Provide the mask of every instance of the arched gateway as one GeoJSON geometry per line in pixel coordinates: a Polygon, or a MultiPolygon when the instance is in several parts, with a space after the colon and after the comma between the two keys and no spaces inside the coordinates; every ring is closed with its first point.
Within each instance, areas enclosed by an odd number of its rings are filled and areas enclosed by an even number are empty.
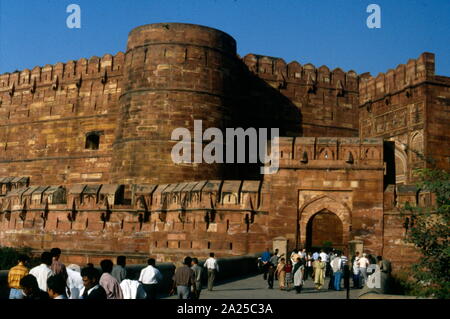
{"type": "Polygon", "coordinates": [[[306,233],[306,239],[305,246],[308,250],[314,247],[330,246],[341,250],[344,248],[343,237],[343,225],[341,221],[337,215],[325,209],[312,216],[309,220],[307,224],[306,233]]]}
{"type": "Polygon", "coordinates": [[[322,195],[314,198],[301,206],[299,210],[299,235],[300,245],[307,248],[324,246],[327,242],[331,244],[333,248],[341,249],[346,249],[349,242],[351,221],[351,211],[347,205],[328,195],[322,195]]]}

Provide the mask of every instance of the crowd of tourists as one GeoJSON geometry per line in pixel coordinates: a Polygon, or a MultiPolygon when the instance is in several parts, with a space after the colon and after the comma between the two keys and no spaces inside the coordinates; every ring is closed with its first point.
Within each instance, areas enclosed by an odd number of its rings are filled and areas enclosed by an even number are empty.
{"type": "MultiPolygon", "coordinates": [[[[118,256],[115,264],[109,259],[105,259],[100,262],[101,272],[91,263],[82,268],[75,264],[65,265],[60,260],[61,252],[60,248],[54,248],[50,251],[41,253],[41,264],[31,269],[28,268],[29,259],[28,255],[19,255],[18,264],[10,269],[8,273],[8,283],[10,290],[9,299],[31,299],[35,300],[52,299],[156,299],[158,291],[163,279],[161,272],[156,267],[156,260],[150,257],[147,261],[147,266],[140,271],[138,280],[127,279],[126,256],[118,256]]],[[[208,274],[208,290],[212,290],[216,274],[219,270],[218,264],[212,252],[202,267],[199,267],[197,258],[186,257],[182,266],[176,268],[175,273],[172,279],[173,285],[170,294],[177,294],[179,299],[199,299],[202,286],[202,275],[204,267],[208,274]]]]}
{"type": "Polygon", "coordinates": [[[383,259],[380,255],[375,259],[370,255],[363,253],[355,252],[350,261],[343,252],[333,249],[326,253],[324,250],[310,252],[305,249],[301,250],[294,249],[289,257],[279,253],[277,248],[272,254],[268,248],[258,260],[259,267],[263,273],[263,279],[268,281],[268,289],[273,289],[274,285],[274,280],[278,280],[279,290],[290,291],[294,288],[297,294],[301,293],[303,286],[308,278],[313,281],[316,290],[320,290],[324,288],[325,282],[325,277],[329,278],[328,289],[339,291],[343,288],[347,290],[350,280],[345,281],[344,278],[352,278],[353,289],[362,289],[369,279],[369,271],[370,265],[376,265],[380,271],[382,277],[381,282],[384,284],[391,271],[391,265],[389,261],[383,259]]]}
{"type": "MultiPolygon", "coordinates": [[[[9,299],[156,299],[163,277],[161,273],[156,267],[156,262],[154,258],[148,258],[146,267],[141,270],[137,280],[128,279],[125,256],[118,256],[115,264],[109,259],[105,259],[100,262],[101,272],[91,263],[82,268],[75,264],[65,265],[60,260],[61,252],[60,248],[54,248],[50,251],[41,253],[41,264],[31,269],[28,268],[29,257],[25,255],[19,256],[17,265],[11,268],[8,274],[8,282],[10,289],[9,299]]],[[[375,259],[370,255],[355,253],[350,260],[341,251],[331,250],[327,254],[324,250],[311,252],[304,250],[295,250],[288,256],[279,253],[278,249],[272,253],[267,249],[259,259],[259,265],[269,289],[274,289],[274,281],[278,281],[279,289],[287,291],[294,289],[297,294],[301,293],[306,280],[313,280],[316,291],[323,289],[325,284],[325,277],[329,278],[328,289],[341,290],[344,283],[344,288],[348,288],[350,281],[343,278],[352,278],[353,288],[360,289],[366,284],[369,278],[369,266],[376,264],[380,272],[381,280],[385,281],[390,274],[391,268],[390,262],[379,256],[375,259]]],[[[219,266],[213,252],[210,256],[201,268],[197,258],[185,257],[182,266],[176,268],[172,280],[172,284],[169,295],[177,294],[179,299],[199,299],[202,288],[203,271],[207,270],[208,284],[208,290],[212,291],[216,275],[219,270],[219,266]]]]}

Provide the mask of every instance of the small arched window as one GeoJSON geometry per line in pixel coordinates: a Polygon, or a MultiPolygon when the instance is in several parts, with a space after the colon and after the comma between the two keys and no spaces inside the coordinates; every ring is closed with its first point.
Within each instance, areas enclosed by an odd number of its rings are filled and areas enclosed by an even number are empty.
{"type": "Polygon", "coordinates": [[[90,132],[86,134],[86,136],[85,149],[92,150],[98,150],[100,145],[100,136],[103,135],[103,132],[96,131],[94,132],[90,132]]]}

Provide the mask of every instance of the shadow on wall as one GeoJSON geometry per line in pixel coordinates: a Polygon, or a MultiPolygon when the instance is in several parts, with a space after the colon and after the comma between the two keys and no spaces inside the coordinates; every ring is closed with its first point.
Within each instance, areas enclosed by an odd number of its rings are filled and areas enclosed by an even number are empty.
{"type": "MultiPolygon", "coordinates": [[[[259,255],[250,255],[246,256],[217,259],[218,261],[220,271],[216,277],[216,282],[218,282],[257,273],[257,259],[259,255]]],[[[163,276],[163,280],[159,287],[159,292],[161,296],[166,296],[172,286],[172,279],[175,269],[175,265],[171,263],[157,263],[156,268],[158,268],[163,276]]],[[[7,282],[8,270],[0,270],[0,299],[7,299],[9,295],[9,288],[7,282]]],[[[139,279],[140,271],[148,265],[126,265],[127,273],[127,279],[137,280],[139,279]]],[[[207,272],[206,269],[203,273],[203,283],[207,284],[207,272]]],[[[204,260],[198,263],[203,267],[204,260]]],[[[96,268],[101,271],[97,266],[96,268]]]]}
{"type": "MultiPolygon", "coordinates": [[[[237,78],[233,80],[233,96],[230,104],[231,114],[231,118],[226,120],[225,127],[230,127],[235,128],[242,127],[244,130],[248,128],[255,128],[259,134],[259,128],[267,128],[267,139],[270,140],[271,128],[279,128],[279,136],[295,137],[302,136],[302,114],[300,109],[289,99],[282,92],[285,88],[286,83],[281,80],[272,86],[255,74],[249,70],[248,66],[242,61],[238,61],[237,78]]],[[[247,162],[242,164],[227,165],[227,171],[225,179],[261,179],[260,168],[260,164],[252,164],[247,162]]],[[[248,160],[248,147],[246,157],[248,160]]]]}

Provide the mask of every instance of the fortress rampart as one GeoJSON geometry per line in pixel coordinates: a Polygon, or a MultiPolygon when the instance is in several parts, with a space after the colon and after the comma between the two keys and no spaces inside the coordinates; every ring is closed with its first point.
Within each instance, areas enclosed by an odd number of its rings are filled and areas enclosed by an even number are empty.
{"type": "Polygon", "coordinates": [[[450,103],[450,78],[435,75],[435,56],[431,53],[422,53],[418,59],[410,59],[406,65],[401,64],[394,70],[390,70],[386,73],[381,73],[375,78],[366,76],[360,82],[360,137],[381,137],[395,142],[395,154],[396,160],[397,182],[405,184],[413,182],[412,171],[416,168],[436,166],[440,168],[448,168],[450,163],[449,115],[447,110],[450,103]]]}
{"type": "Polygon", "coordinates": [[[425,52],[418,58],[374,78],[369,74],[284,61],[279,58],[250,54],[241,58],[236,53],[236,42],[230,35],[216,29],[188,24],[162,23],[137,27],[130,32],[126,52],[63,63],[0,75],[0,246],[28,246],[38,251],[58,246],[65,251],[67,261],[81,263],[87,259],[126,254],[138,263],[152,254],[162,261],[172,261],[188,254],[204,257],[211,251],[226,256],[260,252],[277,240],[288,250],[297,247],[318,248],[327,243],[351,253],[357,250],[388,256],[397,266],[407,265],[417,258],[416,252],[403,242],[408,223],[398,209],[406,202],[430,207],[433,197],[412,187],[414,168],[433,165],[423,159],[431,156],[439,168],[450,168],[450,77],[434,75],[434,54],[425,52]],[[189,163],[173,164],[170,155],[173,144],[170,133],[180,126],[192,132],[194,120],[202,120],[203,128],[279,128],[279,171],[272,175],[260,176],[258,165],[189,163]]]}
{"type": "Polygon", "coordinates": [[[201,26],[181,24],[154,24],[138,27],[130,32],[127,52],[73,61],[0,75],[0,117],[3,121],[0,133],[0,172],[3,176],[26,175],[39,184],[103,183],[107,182],[134,183],[155,183],[215,178],[258,178],[258,168],[241,165],[173,165],[170,156],[170,151],[175,142],[170,140],[172,130],[177,127],[192,129],[194,119],[203,120],[204,128],[213,127],[279,127],[283,136],[357,136],[358,75],[352,71],[345,73],[339,69],[331,71],[325,66],[316,69],[311,63],[301,66],[298,62],[285,63],[282,59],[249,54],[241,59],[236,53],[236,42],[232,37],[221,31],[201,26]],[[98,136],[98,150],[85,147],[89,135],[98,136]],[[150,173],[156,170],[160,171],[157,176],[150,173]],[[142,165],[150,157],[152,161],[142,165]]]}

